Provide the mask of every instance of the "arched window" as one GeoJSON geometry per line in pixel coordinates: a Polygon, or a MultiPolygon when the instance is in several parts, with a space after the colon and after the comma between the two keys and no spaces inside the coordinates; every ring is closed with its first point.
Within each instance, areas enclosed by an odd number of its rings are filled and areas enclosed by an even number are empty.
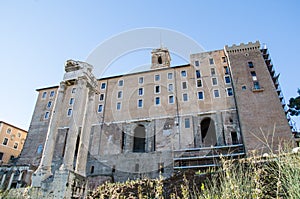
{"type": "Polygon", "coordinates": [[[201,134],[202,142],[203,146],[213,146],[217,144],[217,140],[216,135],[215,125],[214,121],[210,118],[206,118],[201,121],[201,134]]]}
{"type": "Polygon", "coordinates": [[[161,56],[158,56],[158,63],[161,64],[162,64],[162,60],[161,56]]]}
{"type": "Polygon", "coordinates": [[[143,125],[139,125],[135,128],[134,133],[134,137],[133,152],[137,152],[142,153],[146,151],[145,149],[146,139],[145,127],[143,125]]]}

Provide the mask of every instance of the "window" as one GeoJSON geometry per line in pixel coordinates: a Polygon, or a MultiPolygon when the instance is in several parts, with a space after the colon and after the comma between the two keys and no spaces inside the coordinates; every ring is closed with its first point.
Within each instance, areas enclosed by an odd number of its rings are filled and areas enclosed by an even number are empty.
{"type": "Polygon", "coordinates": [[[231,82],[231,81],[229,76],[225,76],[224,79],[225,77],[225,82],[226,84],[230,84],[231,82]]]}
{"type": "Polygon", "coordinates": [[[74,103],[74,98],[70,98],[69,105],[73,105],[74,103]]]}
{"type": "Polygon", "coordinates": [[[104,99],[104,94],[100,94],[99,99],[101,101],[105,100],[104,99]]]}
{"type": "Polygon", "coordinates": [[[188,95],[189,94],[185,93],[183,95],[183,101],[186,101],[184,102],[188,101],[188,95]]]}
{"type": "Polygon", "coordinates": [[[50,108],[52,104],[52,101],[49,101],[47,104],[47,108],[50,108]]]}
{"type": "Polygon", "coordinates": [[[227,75],[229,74],[229,70],[228,66],[224,66],[224,74],[227,75]]]}
{"type": "Polygon", "coordinates": [[[214,98],[219,98],[220,97],[219,90],[213,90],[214,94],[214,98]]]}
{"type": "Polygon", "coordinates": [[[156,75],[155,76],[155,81],[159,81],[160,79],[160,75],[158,74],[156,75]]]}
{"type": "Polygon", "coordinates": [[[254,84],[254,89],[256,90],[261,89],[261,88],[258,81],[255,81],[254,84]]]}
{"type": "Polygon", "coordinates": [[[202,87],[202,81],[203,80],[199,79],[197,81],[197,87],[202,87]]]}
{"type": "Polygon", "coordinates": [[[72,114],[72,109],[68,109],[67,114],[67,116],[71,116],[72,114]]]}
{"type": "Polygon", "coordinates": [[[234,89],[230,88],[225,89],[227,90],[227,96],[233,96],[233,90],[234,89]]]}
{"type": "Polygon", "coordinates": [[[189,118],[185,118],[185,122],[184,120],[185,124],[185,128],[190,128],[190,119],[189,118]]]}
{"type": "Polygon", "coordinates": [[[101,89],[105,89],[106,87],[106,83],[101,83],[101,89]]]}
{"type": "Polygon", "coordinates": [[[200,70],[196,70],[196,77],[197,79],[202,77],[201,76],[200,70]]]}
{"type": "Polygon", "coordinates": [[[173,84],[168,84],[168,90],[169,92],[173,92],[173,84]]]}
{"type": "Polygon", "coordinates": [[[1,151],[0,153],[0,162],[3,158],[3,154],[4,155],[1,151]]]}
{"type": "Polygon", "coordinates": [[[104,105],[100,104],[98,106],[98,113],[102,112],[103,110],[103,106],[104,105]]]}
{"type": "Polygon", "coordinates": [[[226,57],[222,57],[222,62],[225,63],[226,63],[226,57]]]}
{"type": "Polygon", "coordinates": [[[18,142],[15,142],[13,148],[16,149],[18,148],[18,142]]]}
{"type": "Polygon", "coordinates": [[[251,71],[251,74],[253,81],[257,81],[256,71],[255,73],[255,71],[251,71]]]}
{"type": "Polygon", "coordinates": [[[138,91],[138,95],[141,96],[144,94],[143,89],[144,88],[139,88],[138,91]]]}
{"type": "Polygon", "coordinates": [[[43,145],[41,144],[40,144],[37,149],[37,154],[41,154],[43,149],[43,145]]]}
{"type": "Polygon", "coordinates": [[[21,136],[21,133],[19,131],[17,135],[20,139],[21,136]]]}
{"type": "Polygon", "coordinates": [[[173,73],[168,73],[168,79],[173,79],[173,73]]]}
{"type": "Polygon", "coordinates": [[[211,76],[214,76],[216,73],[215,68],[211,68],[211,76]]]}
{"type": "Polygon", "coordinates": [[[174,97],[175,96],[171,95],[168,97],[169,101],[168,99],[169,104],[173,104],[174,102],[174,97]]]}
{"type": "Polygon", "coordinates": [[[2,145],[3,143],[3,145],[7,145],[8,143],[8,138],[4,138],[2,145]]]}
{"type": "Polygon", "coordinates": [[[120,99],[122,98],[122,91],[118,91],[117,98],[120,99]]]}
{"type": "Polygon", "coordinates": [[[121,102],[118,102],[116,106],[116,109],[119,110],[121,109],[121,102]]]}
{"type": "Polygon", "coordinates": [[[53,97],[55,95],[55,91],[51,91],[50,93],[50,97],[53,97]]]}
{"type": "Polygon", "coordinates": [[[144,82],[144,77],[139,77],[139,81],[138,79],[139,84],[143,84],[144,82]]]}
{"type": "Polygon", "coordinates": [[[12,128],[7,128],[6,133],[9,134],[10,134],[12,130],[10,129],[12,128]]]}
{"type": "Polygon", "coordinates": [[[182,89],[187,89],[187,82],[182,82],[182,89]]]}
{"type": "Polygon", "coordinates": [[[214,64],[214,59],[212,58],[209,59],[209,64],[212,65],[214,64]]]}
{"type": "Polygon", "coordinates": [[[156,97],[155,100],[155,105],[160,105],[160,97],[156,97]]]}
{"type": "Polygon", "coordinates": [[[218,79],[214,77],[213,79],[212,77],[212,83],[213,85],[217,85],[218,84],[217,80],[218,79]]]}
{"type": "Polygon", "coordinates": [[[187,75],[186,71],[184,70],[185,71],[181,71],[181,75],[182,77],[186,77],[187,75]]]}
{"type": "Polygon", "coordinates": [[[199,91],[198,94],[198,98],[199,100],[203,100],[204,98],[204,92],[203,91],[199,91]]]}
{"type": "Polygon", "coordinates": [[[160,93],[160,87],[161,86],[157,85],[155,87],[155,92],[156,94],[160,93]]]}
{"type": "Polygon", "coordinates": [[[138,108],[142,108],[143,106],[143,101],[144,100],[140,99],[138,101],[138,108]]]}
{"type": "Polygon", "coordinates": [[[196,67],[200,66],[200,64],[198,60],[196,61],[195,62],[195,66],[198,66],[196,67]]]}
{"type": "Polygon", "coordinates": [[[123,86],[124,84],[124,80],[119,80],[118,82],[118,86],[123,86]]]}
{"type": "Polygon", "coordinates": [[[254,68],[253,62],[251,61],[248,62],[248,67],[250,68],[254,68]]]}
{"type": "Polygon", "coordinates": [[[71,93],[76,93],[76,88],[72,88],[71,93]]]}
{"type": "Polygon", "coordinates": [[[244,84],[242,87],[242,90],[246,90],[246,86],[244,84]]]}
{"type": "Polygon", "coordinates": [[[43,92],[42,97],[42,98],[46,98],[47,94],[47,92],[43,92]]]}
{"type": "Polygon", "coordinates": [[[48,111],[47,111],[44,116],[44,119],[48,119],[50,114],[48,111]]]}

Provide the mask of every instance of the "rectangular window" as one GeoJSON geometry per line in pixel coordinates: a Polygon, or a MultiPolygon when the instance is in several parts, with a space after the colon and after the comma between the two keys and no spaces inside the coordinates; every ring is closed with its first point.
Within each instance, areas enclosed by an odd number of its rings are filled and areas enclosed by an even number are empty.
{"type": "Polygon", "coordinates": [[[199,79],[197,81],[197,87],[202,87],[202,81],[203,80],[199,79]]]}
{"type": "Polygon", "coordinates": [[[188,101],[188,95],[189,94],[185,93],[183,95],[183,101],[186,101],[184,102],[188,101]]]}
{"type": "Polygon", "coordinates": [[[229,76],[225,76],[224,79],[225,77],[225,82],[226,84],[230,84],[231,82],[231,81],[229,76]]]}
{"type": "Polygon", "coordinates": [[[68,109],[67,114],[67,116],[71,116],[72,114],[72,109],[68,109]]]}
{"type": "Polygon", "coordinates": [[[121,102],[117,102],[116,109],[119,110],[121,109],[121,102]]]}
{"type": "Polygon", "coordinates": [[[258,81],[254,81],[254,89],[256,90],[261,89],[260,85],[258,81]]]}
{"type": "Polygon", "coordinates": [[[251,74],[253,81],[257,81],[256,71],[255,73],[255,71],[251,71],[251,74]]]}
{"type": "Polygon", "coordinates": [[[120,99],[122,98],[122,91],[118,91],[117,98],[120,99]]]}
{"type": "Polygon", "coordinates": [[[190,128],[190,119],[189,118],[185,118],[185,128],[190,128]]]}
{"type": "Polygon", "coordinates": [[[104,94],[100,94],[99,99],[101,101],[105,100],[104,99],[104,94]]]}
{"type": "Polygon", "coordinates": [[[209,59],[209,64],[212,65],[214,64],[214,59],[212,58],[209,59]]]}
{"type": "Polygon", "coordinates": [[[8,143],[8,138],[4,138],[2,145],[3,143],[3,145],[7,145],[8,143]]]}
{"type": "Polygon", "coordinates": [[[181,71],[181,75],[182,77],[186,77],[187,76],[187,72],[184,70],[185,71],[181,71]]]}
{"type": "Polygon", "coordinates": [[[155,87],[155,92],[156,94],[160,93],[160,87],[161,86],[157,85],[155,87]]]}
{"type": "Polygon", "coordinates": [[[224,74],[227,75],[229,74],[229,70],[228,66],[224,66],[224,74]]]}
{"type": "Polygon", "coordinates": [[[212,85],[217,85],[218,84],[217,80],[218,79],[214,77],[213,79],[212,77],[212,85]]]}
{"type": "Polygon", "coordinates": [[[168,73],[168,79],[173,79],[173,73],[168,73]]]}
{"type": "Polygon", "coordinates": [[[101,83],[101,89],[105,89],[106,87],[106,83],[101,83]]]}
{"type": "Polygon", "coordinates": [[[123,86],[124,84],[124,80],[119,80],[118,82],[118,86],[123,86]]]}
{"type": "Polygon", "coordinates": [[[12,130],[10,129],[12,128],[8,128],[6,131],[7,134],[10,134],[12,130]]]}
{"type": "Polygon", "coordinates": [[[215,90],[213,91],[214,93],[214,98],[219,98],[220,97],[219,90],[215,90]]]}
{"type": "Polygon", "coordinates": [[[187,89],[187,82],[182,82],[182,89],[187,89]]]}
{"type": "Polygon", "coordinates": [[[211,76],[217,75],[216,74],[215,68],[211,68],[211,76]]]}
{"type": "Polygon", "coordinates": [[[234,89],[230,88],[225,89],[227,90],[227,96],[233,96],[233,90],[234,89]]]}
{"type": "Polygon", "coordinates": [[[69,105],[73,105],[74,103],[74,98],[70,98],[69,105]]]}
{"type": "Polygon", "coordinates": [[[226,63],[226,57],[222,57],[222,62],[225,63],[226,63]]]}
{"type": "Polygon", "coordinates": [[[200,66],[200,64],[198,60],[196,61],[195,62],[195,66],[198,66],[196,67],[200,66]]]}
{"type": "Polygon", "coordinates": [[[141,96],[144,94],[143,89],[144,88],[139,88],[138,91],[138,95],[141,96]]]}
{"type": "Polygon", "coordinates": [[[202,77],[201,76],[200,70],[196,70],[196,77],[197,79],[202,77]]]}
{"type": "Polygon", "coordinates": [[[43,92],[42,97],[42,98],[46,98],[47,94],[47,92],[43,92]]]}
{"type": "Polygon", "coordinates": [[[143,84],[144,82],[144,77],[139,77],[139,81],[138,79],[139,83],[139,84],[143,84]]]}
{"type": "Polygon", "coordinates": [[[168,90],[169,92],[173,92],[173,84],[168,84],[168,90]]]}
{"type": "Polygon", "coordinates": [[[1,151],[0,153],[0,162],[3,158],[3,154],[4,155],[1,151]]]}
{"type": "Polygon", "coordinates": [[[102,112],[103,110],[103,106],[104,105],[100,104],[98,106],[98,113],[102,112]]]}
{"type": "Polygon", "coordinates": [[[155,105],[160,105],[160,97],[156,97],[155,100],[155,105]]]}
{"type": "Polygon", "coordinates": [[[160,75],[158,74],[156,75],[155,76],[155,81],[159,81],[160,79],[160,75]]]}
{"type": "Polygon", "coordinates": [[[138,108],[142,108],[143,106],[143,101],[144,100],[140,99],[138,101],[138,108]]]}
{"type": "Polygon", "coordinates": [[[71,93],[76,93],[76,88],[72,88],[71,93]]]}
{"type": "Polygon", "coordinates": [[[250,68],[254,68],[253,62],[251,61],[248,62],[248,67],[250,68]]]}
{"type": "Polygon", "coordinates": [[[16,149],[18,148],[18,142],[15,142],[13,148],[16,149]]]}
{"type": "Polygon", "coordinates": [[[51,91],[50,93],[50,97],[53,97],[55,95],[55,91],[51,91]]]}
{"type": "Polygon", "coordinates": [[[168,97],[169,101],[168,99],[169,104],[173,104],[174,102],[174,97],[175,96],[171,95],[168,97]]]}
{"type": "Polygon", "coordinates": [[[47,104],[47,108],[51,108],[52,104],[52,101],[49,101],[47,104]]]}
{"type": "Polygon", "coordinates": [[[48,119],[50,114],[51,113],[47,111],[44,116],[44,119],[48,119]]]}
{"type": "Polygon", "coordinates": [[[204,98],[204,92],[203,91],[199,91],[198,94],[198,98],[199,100],[203,100],[204,98]]]}

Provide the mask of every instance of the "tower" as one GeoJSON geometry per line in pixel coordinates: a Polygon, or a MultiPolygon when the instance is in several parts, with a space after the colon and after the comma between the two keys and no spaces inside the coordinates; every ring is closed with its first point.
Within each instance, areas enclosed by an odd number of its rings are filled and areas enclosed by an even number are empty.
{"type": "Polygon", "coordinates": [[[170,65],[171,59],[170,54],[167,48],[160,47],[162,48],[154,49],[153,49],[151,53],[152,55],[152,62],[151,69],[155,69],[160,68],[170,67],[170,65]]]}

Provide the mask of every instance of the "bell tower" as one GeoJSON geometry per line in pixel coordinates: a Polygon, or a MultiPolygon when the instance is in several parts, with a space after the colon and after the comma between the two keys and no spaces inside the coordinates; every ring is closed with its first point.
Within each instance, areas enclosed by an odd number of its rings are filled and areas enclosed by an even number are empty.
{"type": "Polygon", "coordinates": [[[169,50],[166,48],[160,47],[162,48],[154,49],[153,49],[151,53],[152,55],[152,62],[151,69],[155,69],[160,68],[170,67],[171,58],[170,55],[169,50]]]}

